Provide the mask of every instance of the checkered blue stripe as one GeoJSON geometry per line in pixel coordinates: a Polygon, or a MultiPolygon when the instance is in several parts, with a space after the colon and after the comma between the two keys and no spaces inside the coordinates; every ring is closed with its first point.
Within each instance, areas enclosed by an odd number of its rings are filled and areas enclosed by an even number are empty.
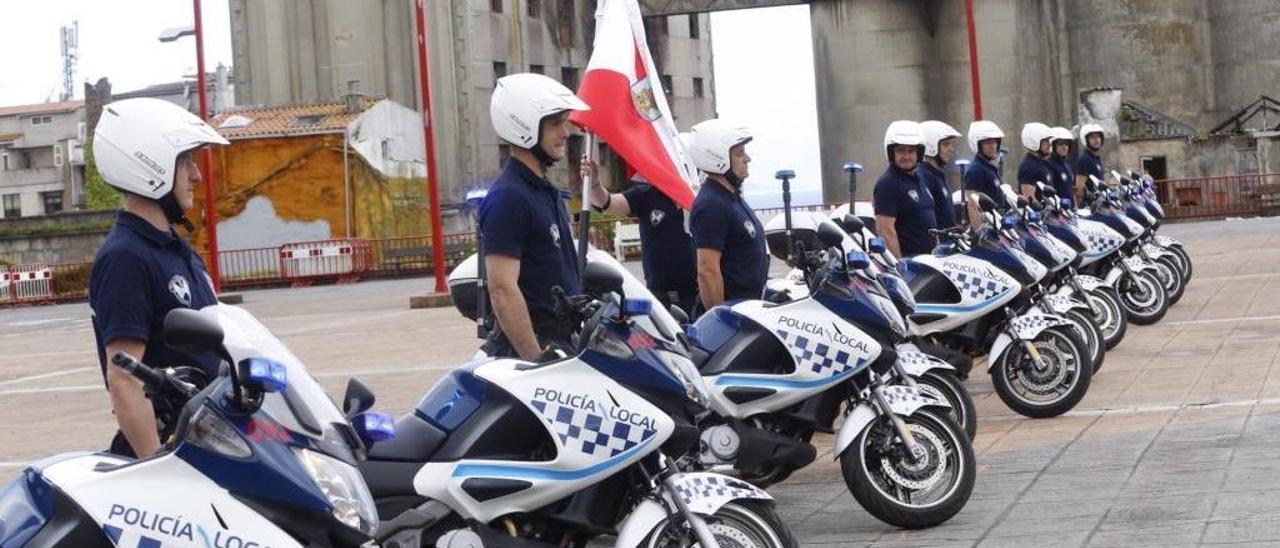
{"type": "Polygon", "coordinates": [[[531,404],[551,426],[552,431],[557,435],[564,446],[595,457],[606,458],[615,456],[632,448],[656,434],[655,430],[634,425],[597,414],[552,402],[534,399],[531,404]]]}
{"type": "Polygon", "coordinates": [[[922,352],[910,351],[900,351],[898,354],[898,359],[904,366],[908,367],[922,365],[929,365],[933,363],[928,356],[922,352]]]}
{"type": "Polygon", "coordinates": [[[695,476],[685,481],[678,483],[676,487],[677,494],[687,503],[701,498],[724,497],[732,499],[757,496],[759,490],[750,484],[729,477],[717,476],[695,476]]]}
{"type": "Polygon", "coordinates": [[[982,301],[991,299],[1007,291],[1010,287],[995,280],[982,278],[969,273],[956,271],[947,271],[948,276],[955,281],[958,289],[963,295],[967,295],[971,298],[982,301]]]}
{"type": "Polygon", "coordinates": [[[1118,246],[1123,242],[1119,239],[1109,237],[1105,232],[1089,231],[1081,231],[1085,238],[1086,243],[1090,250],[1107,250],[1118,246]]]}
{"type": "Polygon", "coordinates": [[[930,405],[939,403],[938,401],[911,388],[906,386],[888,386],[883,389],[883,393],[886,400],[890,405],[897,403],[924,405],[930,405]]]}
{"type": "Polygon", "coordinates": [[[786,330],[779,329],[774,332],[780,337],[795,359],[797,370],[808,370],[819,375],[836,376],[855,366],[857,362],[850,353],[834,348],[829,344],[816,340],[810,335],[791,332],[786,330]]]}
{"type": "Polygon", "coordinates": [[[1031,316],[1023,316],[1014,319],[1010,324],[1015,333],[1019,333],[1029,329],[1039,329],[1050,325],[1045,316],[1037,315],[1031,316]]]}

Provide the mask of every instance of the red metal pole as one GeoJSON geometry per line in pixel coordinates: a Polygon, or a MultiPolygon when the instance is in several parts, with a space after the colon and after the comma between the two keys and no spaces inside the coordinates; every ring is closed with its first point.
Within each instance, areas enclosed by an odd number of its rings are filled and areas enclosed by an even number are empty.
{"type": "MultiPolygon", "coordinates": [[[[209,261],[209,272],[215,292],[220,292],[221,286],[217,237],[214,183],[211,177],[211,150],[206,145],[199,158],[204,190],[204,203],[209,261]]],[[[201,0],[193,0],[195,37],[197,62],[197,81],[200,118],[207,121],[208,117],[206,90],[201,7],[201,0]]]]}
{"type": "Polygon", "coordinates": [[[974,120],[983,120],[983,114],[980,83],[980,75],[973,4],[973,0],[965,0],[966,17],[971,80],[971,87],[973,100],[974,120]]]}
{"type": "Polygon", "coordinates": [[[435,146],[431,121],[431,101],[427,55],[424,9],[424,0],[415,0],[416,33],[420,78],[421,96],[423,111],[423,125],[430,206],[430,215],[435,283],[435,293],[445,293],[445,271],[443,247],[443,230],[441,218],[439,187],[435,159],[435,146]]]}

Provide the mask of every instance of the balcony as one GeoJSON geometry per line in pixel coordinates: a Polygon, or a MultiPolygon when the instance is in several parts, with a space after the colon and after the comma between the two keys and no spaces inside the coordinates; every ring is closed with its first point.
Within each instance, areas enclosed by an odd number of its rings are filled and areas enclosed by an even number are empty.
{"type": "Polygon", "coordinates": [[[0,186],[6,187],[48,184],[62,184],[62,167],[41,167],[32,169],[18,170],[0,170],[0,186]]]}

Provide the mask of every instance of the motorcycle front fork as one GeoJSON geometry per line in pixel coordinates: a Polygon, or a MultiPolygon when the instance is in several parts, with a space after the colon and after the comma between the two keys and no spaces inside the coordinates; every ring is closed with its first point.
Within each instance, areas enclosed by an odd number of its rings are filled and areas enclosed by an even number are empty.
{"type": "Polygon", "coordinates": [[[658,476],[662,486],[670,495],[670,499],[675,506],[677,511],[689,525],[700,546],[707,547],[720,548],[704,519],[692,511],[680,496],[675,481],[675,468],[665,455],[659,453],[659,465],[662,470],[658,476]]]}

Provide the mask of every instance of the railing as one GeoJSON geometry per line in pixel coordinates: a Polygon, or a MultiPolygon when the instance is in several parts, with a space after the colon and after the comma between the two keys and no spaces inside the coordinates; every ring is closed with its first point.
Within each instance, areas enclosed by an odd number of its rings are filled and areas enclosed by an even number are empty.
{"type": "Polygon", "coordinates": [[[1260,174],[1197,178],[1156,180],[1157,196],[1163,208],[1167,219],[1199,219],[1250,216],[1254,216],[1269,212],[1273,195],[1280,195],[1280,174],[1260,174]]]}
{"type": "MultiPolygon", "coordinates": [[[[325,282],[356,278],[430,275],[434,269],[430,236],[411,237],[361,240],[351,240],[360,253],[359,269],[354,262],[351,269],[356,277],[340,268],[319,275],[325,282]]],[[[311,273],[289,272],[282,258],[282,251],[289,251],[292,258],[295,250],[324,242],[296,242],[282,246],[220,251],[219,258],[224,290],[289,285],[301,277],[310,279],[311,273]]],[[[44,266],[52,272],[47,291],[23,293],[27,297],[19,300],[15,283],[0,284],[8,298],[0,298],[0,305],[73,301],[87,299],[92,263],[70,263],[44,266]]],[[[614,252],[615,223],[632,224],[636,219],[607,216],[591,220],[589,240],[597,248],[610,253],[614,252]]],[[[472,232],[444,235],[446,269],[451,269],[476,251],[476,235],[472,232]]],[[[782,212],[782,207],[756,210],[762,221],[767,222],[772,216],[782,212]]],[[[795,206],[792,211],[810,211],[830,209],[830,205],[795,206]]],[[[9,267],[10,275],[21,268],[9,267]]],[[[579,230],[574,222],[573,231],[579,230]]]]}

